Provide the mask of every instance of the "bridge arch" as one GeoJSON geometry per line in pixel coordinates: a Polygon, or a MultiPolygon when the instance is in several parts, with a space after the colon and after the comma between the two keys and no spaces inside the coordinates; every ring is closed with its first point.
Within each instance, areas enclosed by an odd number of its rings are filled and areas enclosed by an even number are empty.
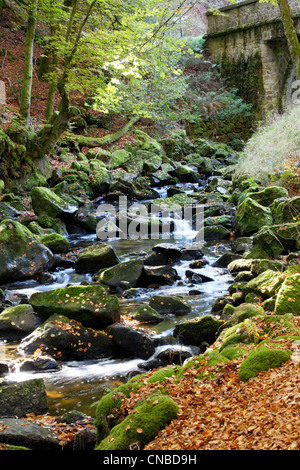
{"type": "MultiPolygon", "coordinates": [[[[277,111],[282,112],[293,103],[294,90],[292,88],[295,76],[292,71],[291,60],[278,7],[267,3],[261,3],[257,0],[247,0],[221,9],[221,15],[214,15],[208,11],[207,16],[207,24],[206,47],[214,60],[221,63],[223,72],[233,86],[238,89],[245,101],[253,104],[259,117],[263,117],[271,112],[277,111]]],[[[300,0],[289,0],[296,29],[300,37],[300,0]]]]}

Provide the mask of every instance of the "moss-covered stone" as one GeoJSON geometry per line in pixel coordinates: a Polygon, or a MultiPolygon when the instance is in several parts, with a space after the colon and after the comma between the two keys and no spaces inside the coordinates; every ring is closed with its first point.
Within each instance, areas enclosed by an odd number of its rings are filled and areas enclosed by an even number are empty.
{"type": "Polygon", "coordinates": [[[257,376],[259,372],[265,371],[269,369],[279,367],[290,358],[291,352],[281,349],[263,349],[259,349],[251,351],[246,359],[242,363],[239,370],[239,379],[244,382],[247,382],[248,380],[257,376]]]}
{"type": "Polygon", "coordinates": [[[294,315],[300,315],[300,274],[295,274],[290,276],[287,276],[279,291],[276,299],[275,308],[275,314],[281,314],[291,313],[294,315]]]}
{"type": "Polygon", "coordinates": [[[56,233],[50,233],[52,234],[48,234],[42,235],[39,239],[40,243],[41,243],[46,246],[55,254],[61,253],[65,253],[69,250],[70,246],[70,243],[67,238],[66,238],[60,234],[56,233]]]}
{"type": "Polygon", "coordinates": [[[235,325],[225,330],[221,333],[220,337],[223,341],[219,349],[221,353],[227,346],[231,345],[235,345],[240,343],[243,344],[248,344],[252,343],[257,344],[259,340],[259,333],[256,324],[250,319],[248,318],[242,322],[235,325]]]}
{"type": "Polygon", "coordinates": [[[99,282],[114,288],[119,286],[134,287],[137,283],[142,274],[144,265],[142,260],[137,259],[120,263],[116,265],[106,269],[102,270],[98,276],[97,275],[99,282]]]}
{"type": "Polygon", "coordinates": [[[273,220],[272,213],[270,209],[261,205],[256,201],[249,197],[247,197],[238,207],[235,215],[236,221],[236,232],[238,236],[244,236],[251,235],[259,230],[263,226],[267,226],[272,225],[273,220]]]}
{"type": "Polygon", "coordinates": [[[36,292],[29,297],[29,302],[37,313],[46,318],[53,314],[61,314],[78,321],[85,325],[100,329],[105,327],[112,323],[116,322],[120,319],[118,298],[115,296],[108,295],[104,287],[98,284],[96,285],[88,285],[72,286],[50,290],[45,292],[36,292]]]}
{"type": "Polygon", "coordinates": [[[146,304],[141,304],[133,309],[130,313],[131,317],[135,320],[142,323],[159,323],[159,322],[163,321],[164,317],[158,313],[155,309],[146,304]]]}
{"type": "Polygon", "coordinates": [[[292,198],[281,198],[274,201],[270,208],[271,208],[274,218],[274,223],[276,224],[289,223],[293,221],[300,221],[300,196],[296,196],[292,198]]]}
{"type": "Polygon", "coordinates": [[[255,200],[260,204],[267,207],[270,207],[273,202],[277,199],[285,197],[285,198],[288,197],[288,192],[286,188],[278,186],[269,186],[259,191],[253,192],[251,192],[251,190],[247,192],[247,196],[250,197],[255,200]]]}
{"type": "Polygon", "coordinates": [[[50,217],[56,218],[60,216],[61,214],[66,213],[74,212],[74,207],[72,210],[69,206],[65,201],[52,191],[48,188],[44,187],[34,187],[30,192],[31,199],[34,212],[38,215],[42,214],[46,214],[50,217]]]}
{"type": "Polygon", "coordinates": [[[211,345],[216,339],[217,333],[223,322],[214,318],[210,315],[204,315],[204,316],[197,318],[194,320],[184,322],[176,325],[173,334],[182,344],[194,345],[200,347],[204,345],[211,345]]]}
{"type": "Polygon", "coordinates": [[[164,429],[166,425],[170,423],[172,419],[176,418],[178,412],[178,408],[174,401],[169,397],[165,395],[154,394],[146,400],[135,407],[132,414],[128,416],[119,424],[114,427],[107,438],[100,442],[95,450],[129,450],[132,444],[136,444],[142,450],[145,445],[153,440],[160,430],[164,429]]]}
{"type": "Polygon", "coordinates": [[[119,263],[119,259],[115,251],[111,245],[105,244],[96,244],[98,245],[93,245],[82,250],[75,262],[75,268],[76,272],[81,273],[95,273],[101,269],[111,267],[119,263]]]}
{"type": "Polygon", "coordinates": [[[53,256],[52,252],[38,241],[38,237],[33,234],[27,227],[16,221],[5,219],[0,225],[0,281],[6,283],[19,280],[32,278],[48,269],[52,265],[53,256]]]}
{"type": "Polygon", "coordinates": [[[191,312],[191,306],[187,303],[181,297],[177,296],[160,295],[156,295],[151,298],[148,305],[162,315],[173,314],[177,316],[183,315],[187,314],[191,312]]]}
{"type": "Polygon", "coordinates": [[[285,273],[276,272],[272,270],[266,270],[252,280],[248,282],[247,287],[255,294],[260,296],[265,299],[272,297],[277,294],[283,283],[286,277],[285,273]]]}
{"type": "MultiPolygon", "coordinates": [[[[254,235],[253,239],[252,258],[274,258],[279,255],[283,253],[284,247],[280,240],[276,236],[273,231],[266,227],[262,228],[259,232],[254,235]],[[262,257],[260,253],[259,256],[253,255],[259,250],[266,255],[262,257]]],[[[249,255],[246,257],[250,257],[249,255]]]]}
{"type": "Polygon", "coordinates": [[[111,338],[102,331],[92,329],[84,326],[79,322],[62,315],[51,315],[43,324],[21,341],[19,348],[20,353],[33,354],[38,350],[42,350],[57,360],[65,361],[74,360],[84,360],[111,357],[115,352],[115,347],[111,338]]]}
{"type": "Polygon", "coordinates": [[[20,337],[25,336],[30,333],[40,325],[42,321],[39,317],[34,311],[31,305],[25,304],[20,304],[16,306],[8,307],[1,312],[0,317],[0,331],[2,337],[7,335],[12,336],[20,337]]]}

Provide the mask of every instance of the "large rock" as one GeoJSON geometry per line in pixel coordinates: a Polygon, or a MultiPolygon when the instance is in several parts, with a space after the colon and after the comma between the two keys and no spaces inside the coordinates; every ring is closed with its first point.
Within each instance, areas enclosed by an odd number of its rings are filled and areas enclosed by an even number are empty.
{"type": "Polygon", "coordinates": [[[273,221],[272,213],[270,209],[261,205],[256,201],[249,197],[248,197],[239,205],[235,215],[236,222],[236,226],[235,231],[238,236],[244,236],[251,235],[258,231],[262,226],[268,226],[272,225],[273,221]]]}
{"type": "Polygon", "coordinates": [[[250,291],[260,296],[265,299],[269,298],[277,294],[280,288],[283,283],[285,278],[285,274],[271,270],[267,270],[262,273],[253,279],[248,282],[247,287],[250,291]]]}
{"type": "Polygon", "coordinates": [[[42,322],[40,318],[34,311],[31,305],[24,304],[20,304],[20,305],[9,307],[2,311],[0,315],[0,337],[19,337],[26,336],[37,328],[42,322]]]}
{"type": "Polygon", "coordinates": [[[270,208],[271,208],[274,218],[274,223],[277,224],[287,223],[291,222],[295,220],[300,220],[300,196],[296,196],[292,198],[281,198],[274,201],[270,208]]]}
{"type": "Polygon", "coordinates": [[[275,314],[282,314],[291,313],[294,315],[300,315],[300,274],[296,274],[287,276],[281,288],[278,293],[276,300],[275,307],[275,314]]]}
{"type": "MultiPolygon", "coordinates": [[[[0,386],[0,394],[1,398],[0,403],[0,417],[24,417],[29,413],[43,414],[49,411],[45,386],[43,379],[32,379],[34,380],[29,380],[18,383],[14,383],[0,386]]],[[[0,441],[3,442],[1,432],[0,434],[0,441]]]]}
{"type": "Polygon", "coordinates": [[[119,260],[112,246],[107,244],[99,244],[89,247],[85,248],[79,255],[75,263],[75,268],[76,272],[81,273],[95,273],[101,269],[111,267],[119,263],[119,260]]]}
{"type": "Polygon", "coordinates": [[[63,316],[64,315],[52,315],[46,322],[25,338],[21,342],[19,346],[19,351],[28,354],[32,354],[41,349],[47,354],[58,360],[66,361],[71,360],[78,360],[95,359],[112,356],[114,352],[114,346],[112,340],[104,332],[84,327],[81,323],[63,316]]]}
{"type": "Polygon", "coordinates": [[[181,344],[197,346],[201,348],[204,345],[209,345],[213,344],[216,339],[217,333],[223,322],[214,318],[214,317],[210,315],[206,315],[201,317],[182,323],[176,325],[173,334],[178,340],[181,344]]]}
{"type": "Polygon", "coordinates": [[[48,188],[44,187],[36,187],[31,190],[30,194],[32,203],[32,207],[36,215],[46,214],[50,217],[57,218],[55,217],[63,218],[72,215],[77,211],[77,207],[71,206],[63,199],[55,193],[48,188]]]}
{"type": "Polygon", "coordinates": [[[185,315],[191,312],[191,306],[186,303],[183,299],[177,296],[159,295],[155,295],[150,299],[149,306],[155,310],[162,315],[173,314],[177,316],[185,315]]]}
{"type": "Polygon", "coordinates": [[[176,418],[178,412],[178,408],[175,402],[168,396],[164,394],[153,394],[146,400],[139,402],[133,410],[133,413],[125,418],[125,419],[111,429],[110,435],[100,442],[95,450],[110,451],[130,450],[135,446],[139,449],[143,449],[145,445],[152,441],[158,433],[166,427],[172,420],[176,418]]]}
{"type": "Polygon", "coordinates": [[[60,314],[76,320],[80,322],[84,325],[99,329],[104,328],[110,324],[119,320],[119,306],[118,297],[107,294],[103,286],[96,284],[90,285],[71,286],[52,290],[45,292],[36,292],[30,296],[29,301],[35,311],[40,314],[43,318],[47,318],[53,314],[60,314]]]}
{"type": "Polygon", "coordinates": [[[45,246],[39,242],[37,237],[32,232],[19,222],[6,219],[0,223],[0,283],[7,283],[35,277],[51,268],[53,261],[53,253],[45,246]]]}
{"type": "Polygon", "coordinates": [[[248,192],[247,195],[249,197],[256,201],[263,206],[269,207],[275,200],[281,198],[286,197],[284,198],[288,197],[288,192],[286,188],[277,186],[270,186],[256,192],[248,192]]]}
{"type": "Polygon", "coordinates": [[[113,288],[120,287],[126,287],[127,288],[135,286],[140,278],[143,272],[144,264],[142,260],[137,259],[123,262],[115,266],[105,269],[100,272],[98,280],[102,283],[113,288]]]}
{"type": "Polygon", "coordinates": [[[109,326],[106,330],[106,333],[111,336],[113,341],[130,357],[136,357],[144,359],[148,359],[153,355],[158,344],[156,340],[152,338],[144,331],[132,328],[118,324],[109,326]]]}
{"type": "Polygon", "coordinates": [[[59,435],[49,428],[37,424],[26,419],[8,418],[3,418],[1,421],[1,427],[0,437],[1,443],[13,446],[20,446],[21,450],[46,451],[61,451],[62,447],[59,443],[59,435]]]}

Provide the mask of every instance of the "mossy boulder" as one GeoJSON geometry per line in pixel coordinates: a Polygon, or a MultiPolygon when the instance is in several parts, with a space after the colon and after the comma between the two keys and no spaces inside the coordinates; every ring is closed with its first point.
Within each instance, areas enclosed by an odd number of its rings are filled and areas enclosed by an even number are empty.
{"type": "Polygon", "coordinates": [[[49,410],[45,385],[43,379],[31,379],[33,380],[28,380],[18,383],[0,385],[0,394],[1,398],[0,403],[0,417],[8,417],[17,416],[21,418],[26,416],[26,414],[31,413],[42,414],[48,412],[49,410]]]}
{"type": "Polygon", "coordinates": [[[239,379],[244,382],[246,382],[252,378],[256,377],[260,372],[279,367],[285,362],[289,360],[291,352],[283,349],[270,349],[260,348],[250,352],[247,358],[243,360],[239,370],[239,379]]]}
{"type": "Polygon", "coordinates": [[[257,201],[257,202],[263,206],[269,207],[276,199],[289,197],[288,196],[288,192],[286,188],[278,186],[269,186],[259,191],[253,192],[251,192],[251,190],[247,192],[247,196],[252,198],[252,199],[257,201]]]}
{"type": "Polygon", "coordinates": [[[238,207],[235,216],[236,222],[236,226],[235,231],[238,236],[244,236],[251,235],[258,231],[262,226],[267,226],[272,225],[273,221],[272,213],[270,209],[261,205],[256,201],[249,197],[247,197],[238,207]]]}
{"type": "Polygon", "coordinates": [[[82,250],[79,255],[75,262],[75,268],[76,272],[81,273],[95,273],[101,269],[111,267],[119,263],[119,259],[114,249],[111,245],[105,244],[96,244],[98,245],[93,245],[82,250]]]}
{"type": "Polygon", "coordinates": [[[51,268],[53,261],[53,253],[45,246],[39,242],[38,237],[33,234],[30,230],[19,222],[6,219],[0,223],[0,282],[5,283],[32,278],[51,268]]]}
{"type": "Polygon", "coordinates": [[[59,217],[66,215],[74,214],[78,207],[72,207],[63,199],[51,190],[45,187],[36,187],[31,189],[30,194],[32,203],[32,207],[36,215],[46,214],[50,217],[54,218],[59,217]]]}
{"type": "Polygon", "coordinates": [[[23,337],[27,335],[36,329],[42,322],[41,318],[35,313],[31,305],[25,304],[18,304],[20,305],[8,307],[1,312],[0,317],[0,337],[23,337]]]}
{"type": "Polygon", "coordinates": [[[145,445],[153,440],[160,430],[164,429],[172,420],[176,418],[178,412],[178,408],[175,402],[167,395],[153,394],[146,400],[140,403],[134,408],[133,413],[128,416],[119,424],[112,428],[108,437],[101,441],[95,450],[129,450],[134,443],[139,449],[143,449],[145,445]]]}
{"type": "Polygon", "coordinates": [[[177,338],[180,343],[187,345],[192,345],[200,347],[204,345],[209,345],[213,344],[217,337],[217,333],[223,322],[214,318],[210,315],[206,315],[192,320],[177,324],[174,329],[173,336],[177,338]]]}
{"type": "Polygon", "coordinates": [[[142,274],[144,265],[143,261],[138,259],[134,259],[128,261],[122,262],[112,267],[103,270],[97,275],[98,281],[104,284],[113,288],[120,287],[127,287],[125,288],[133,287],[137,284],[142,274]]]}
{"type": "Polygon", "coordinates": [[[144,330],[128,327],[117,323],[107,327],[105,331],[111,337],[113,341],[123,352],[127,357],[134,357],[138,358],[147,359],[151,357],[154,353],[155,349],[158,345],[158,341],[150,335],[144,330]]]}
{"type": "Polygon", "coordinates": [[[177,296],[160,295],[156,295],[151,298],[149,302],[149,306],[158,312],[159,314],[164,315],[173,314],[177,316],[184,315],[190,313],[192,309],[190,305],[184,301],[181,297],[177,296]]]}
{"type": "Polygon", "coordinates": [[[274,218],[274,223],[277,224],[288,223],[294,221],[300,221],[300,196],[296,196],[291,198],[281,198],[274,201],[270,208],[271,208],[274,218]]]}
{"type": "MultiPolygon", "coordinates": [[[[274,258],[279,255],[283,253],[284,247],[280,240],[277,237],[272,230],[267,227],[261,229],[254,235],[253,240],[252,250],[249,252],[252,253],[251,258],[274,258]],[[259,251],[259,256],[254,255],[259,251]],[[264,256],[261,255],[263,252],[264,256]]],[[[248,253],[248,257],[250,257],[248,253]]]]}
{"type": "Polygon", "coordinates": [[[103,328],[119,320],[120,316],[119,311],[119,303],[117,297],[108,294],[103,286],[95,284],[93,285],[84,285],[64,287],[44,292],[36,292],[30,296],[29,301],[35,311],[44,318],[46,318],[53,314],[61,314],[78,321],[87,326],[99,329],[103,328]]]}
{"type": "Polygon", "coordinates": [[[266,270],[250,281],[248,282],[247,287],[250,291],[257,295],[261,296],[263,299],[267,299],[277,294],[281,287],[284,282],[286,276],[285,273],[278,272],[271,270],[266,270]]]}
{"type": "Polygon", "coordinates": [[[254,305],[250,303],[243,303],[232,310],[230,319],[222,325],[222,328],[226,328],[229,326],[233,326],[243,322],[246,319],[260,315],[264,313],[264,310],[260,306],[254,305]]]}
{"type": "Polygon", "coordinates": [[[91,328],[84,327],[81,323],[71,319],[62,315],[52,315],[39,327],[26,337],[22,339],[18,349],[21,353],[32,354],[41,349],[47,354],[58,360],[66,361],[71,360],[83,360],[110,357],[115,353],[115,347],[113,341],[103,331],[95,330],[91,328]]]}
{"type": "Polygon", "coordinates": [[[217,224],[215,225],[211,225],[205,226],[199,230],[197,236],[197,240],[211,241],[216,240],[216,241],[223,240],[229,238],[231,232],[228,228],[223,226],[224,225],[217,224]]]}
{"type": "Polygon", "coordinates": [[[294,315],[300,315],[300,274],[295,274],[293,275],[287,276],[279,291],[277,295],[275,306],[275,314],[282,314],[291,313],[294,315]]]}
{"type": "Polygon", "coordinates": [[[40,243],[41,243],[46,246],[55,254],[68,252],[68,251],[70,247],[70,243],[68,239],[60,234],[56,233],[50,233],[52,234],[48,234],[42,235],[39,239],[40,243]]]}
{"type": "Polygon", "coordinates": [[[220,345],[219,350],[221,352],[230,345],[243,344],[250,344],[252,343],[257,344],[259,340],[259,332],[256,325],[254,321],[252,321],[249,317],[242,322],[237,324],[222,331],[220,338],[222,341],[221,347],[220,345]]]}
{"type": "Polygon", "coordinates": [[[130,316],[135,320],[142,323],[158,323],[164,320],[164,317],[160,314],[154,309],[148,305],[146,304],[142,304],[137,306],[131,311],[130,312],[130,316]]]}

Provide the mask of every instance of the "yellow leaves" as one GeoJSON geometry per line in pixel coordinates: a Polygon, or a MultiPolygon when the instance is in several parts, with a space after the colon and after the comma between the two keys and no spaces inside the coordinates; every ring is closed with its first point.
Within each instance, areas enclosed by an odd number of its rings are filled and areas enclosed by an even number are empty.
{"type": "Polygon", "coordinates": [[[143,433],[143,429],[141,428],[137,428],[136,432],[139,434],[142,434],[143,433]]]}

